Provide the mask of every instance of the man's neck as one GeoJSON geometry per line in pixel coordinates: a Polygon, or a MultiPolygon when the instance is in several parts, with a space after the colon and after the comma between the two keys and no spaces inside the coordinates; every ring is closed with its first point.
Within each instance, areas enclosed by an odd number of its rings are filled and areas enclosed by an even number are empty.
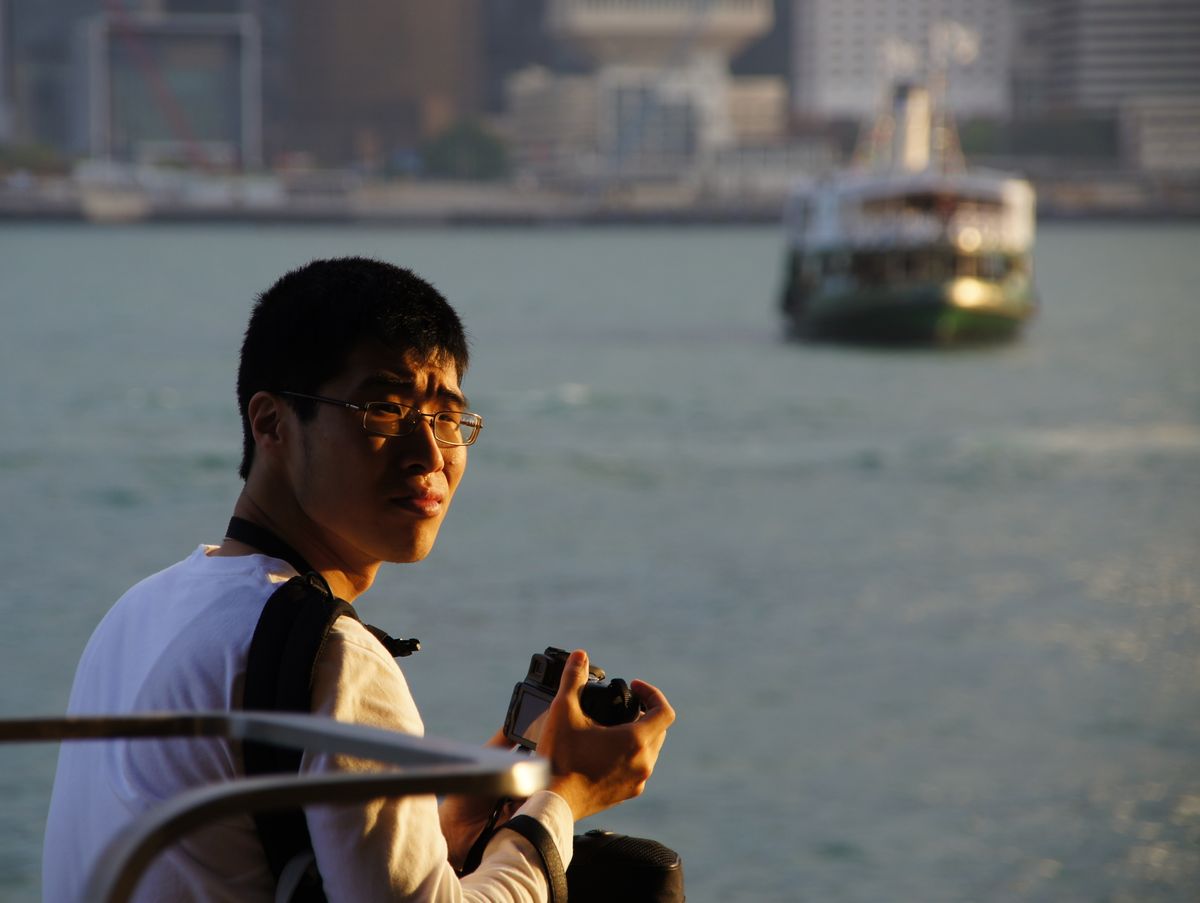
{"type": "MultiPolygon", "coordinates": [[[[292,517],[279,515],[270,504],[260,504],[244,489],[235,503],[233,515],[270,532],[293,549],[327,581],[334,594],[341,599],[352,602],[370,587],[378,570],[380,562],[357,567],[349,566],[320,536],[319,530],[302,514],[292,517]]],[[[225,537],[223,543],[210,554],[221,557],[231,557],[252,554],[268,554],[267,550],[256,547],[246,540],[225,537]]]]}

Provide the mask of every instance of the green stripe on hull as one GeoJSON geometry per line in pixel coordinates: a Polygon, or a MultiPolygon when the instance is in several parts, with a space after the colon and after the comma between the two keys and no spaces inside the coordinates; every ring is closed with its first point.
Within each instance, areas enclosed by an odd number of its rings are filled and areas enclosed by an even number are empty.
{"type": "Polygon", "coordinates": [[[973,280],[969,282],[959,281],[940,285],[929,284],[899,288],[880,287],[814,295],[794,320],[797,333],[810,338],[868,342],[948,344],[958,342],[998,341],[1013,338],[1036,308],[1027,286],[1005,286],[973,280]]]}

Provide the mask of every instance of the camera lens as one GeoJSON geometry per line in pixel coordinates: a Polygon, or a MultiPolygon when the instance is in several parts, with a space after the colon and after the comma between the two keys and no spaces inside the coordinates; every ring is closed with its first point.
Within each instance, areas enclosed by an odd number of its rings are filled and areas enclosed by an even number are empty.
{"type": "Polygon", "coordinates": [[[581,707],[586,715],[594,721],[602,725],[611,726],[632,722],[641,711],[641,706],[625,681],[619,678],[615,678],[610,681],[599,683],[589,683],[581,689],[581,707]]]}

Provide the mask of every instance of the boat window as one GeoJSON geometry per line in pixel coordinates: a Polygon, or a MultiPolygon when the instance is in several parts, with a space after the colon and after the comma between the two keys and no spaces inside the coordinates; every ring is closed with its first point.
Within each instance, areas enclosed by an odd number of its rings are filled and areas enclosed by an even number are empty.
{"type": "Polygon", "coordinates": [[[954,270],[954,257],[952,253],[941,251],[935,251],[925,254],[925,262],[927,266],[927,278],[933,281],[941,281],[951,277],[954,270]]]}
{"type": "Polygon", "coordinates": [[[830,276],[839,275],[844,275],[849,270],[849,255],[844,252],[835,252],[825,255],[825,273],[830,276]]]}
{"type": "Polygon", "coordinates": [[[937,213],[941,215],[948,215],[960,212],[968,214],[974,214],[998,211],[1002,206],[998,200],[980,197],[959,195],[951,192],[940,192],[929,191],[911,193],[901,198],[872,201],[882,210],[887,203],[893,203],[897,205],[894,209],[912,213],[937,213]]]}
{"type": "Polygon", "coordinates": [[[874,216],[894,215],[904,210],[904,198],[889,197],[884,198],[870,199],[862,203],[861,208],[864,213],[874,216]]]}
{"type": "Polygon", "coordinates": [[[852,265],[853,275],[861,282],[865,284],[881,284],[885,282],[887,276],[886,255],[878,252],[859,252],[854,255],[852,265]]]}
{"type": "Polygon", "coordinates": [[[1003,279],[1007,275],[1008,267],[1008,258],[1002,254],[994,253],[979,256],[979,276],[986,279],[997,280],[1003,279]]]}
{"type": "Polygon", "coordinates": [[[933,212],[952,212],[958,199],[954,195],[929,192],[916,192],[897,199],[900,209],[907,213],[914,213],[927,214],[933,212]]]}

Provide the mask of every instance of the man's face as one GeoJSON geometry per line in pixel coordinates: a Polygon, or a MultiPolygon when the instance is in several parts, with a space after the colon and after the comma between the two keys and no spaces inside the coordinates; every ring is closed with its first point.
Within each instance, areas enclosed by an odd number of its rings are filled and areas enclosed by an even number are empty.
{"type": "MultiPolygon", "coordinates": [[[[406,562],[421,560],[429,553],[467,465],[467,448],[438,446],[426,420],[407,436],[384,438],[363,431],[361,412],[318,403],[315,418],[300,425],[300,444],[288,458],[297,500],[318,534],[321,542],[349,567],[362,567],[383,561],[406,562]]],[[[427,412],[466,408],[453,362],[398,355],[379,342],[362,343],[351,355],[341,375],[317,388],[318,394],[359,404],[376,401],[399,402],[427,412]]]]}

